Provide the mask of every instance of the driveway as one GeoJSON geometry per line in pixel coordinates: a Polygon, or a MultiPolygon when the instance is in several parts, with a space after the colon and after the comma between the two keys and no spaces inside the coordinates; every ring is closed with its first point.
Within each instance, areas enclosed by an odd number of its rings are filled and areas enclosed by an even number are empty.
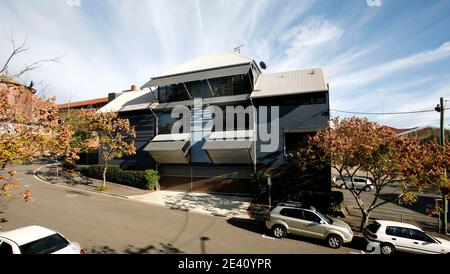
{"type": "Polygon", "coordinates": [[[176,209],[184,211],[188,211],[222,217],[228,217],[249,218],[247,211],[250,205],[251,199],[250,197],[233,196],[202,193],[192,193],[172,191],[158,191],[141,195],[137,195],[127,196],[127,198],[153,204],[167,207],[171,209],[176,209]]]}

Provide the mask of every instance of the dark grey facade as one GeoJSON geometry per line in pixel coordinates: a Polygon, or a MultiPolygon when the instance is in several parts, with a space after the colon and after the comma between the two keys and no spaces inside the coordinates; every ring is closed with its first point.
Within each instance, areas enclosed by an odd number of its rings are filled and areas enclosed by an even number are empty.
{"type": "MultiPolygon", "coordinates": [[[[208,64],[209,59],[203,59],[199,62],[190,64],[191,71],[179,69],[171,73],[153,78],[142,88],[151,87],[156,101],[141,110],[120,112],[120,116],[130,120],[137,133],[136,146],[137,152],[135,156],[117,160],[113,163],[133,168],[143,169],[150,168],[157,169],[161,175],[161,189],[247,194],[251,192],[249,181],[251,172],[263,171],[272,173],[275,180],[306,180],[306,189],[328,191],[330,187],[331,173],[322,170],[319,177],[316,171],[305,174],[298,174],[298,169],[292,157],[298,147],[304,145],[307,136],[327,127],[329,119],[329,105],[328,86],[321,70],[290,72],[284,74],[262,74],[255,61],[237,56],[221,55],[220,58],[211,57],[211,63],[215,64],[217,60],[230,60],[229,64],[217,65],[202,69],[192,70],[192,64],[208,64]],[[279,143],[274,151],[264,152],[260,148],[265,142],[261,141],[258,131],[261,120],[260,111],[267,108],[272,111],[271,107],[279,107],[277,134],[271,136],[279,143]],[[243,114],[244,120],[230,125],[226,123],[231,116],[228,107],[239,106],[253,110],[243,114]],[[172,110],[181,106],[187,107],[187,112],[177,117],[171,117],[172,110]],[[173,131],[179,118],[190,117],[177,133],[173,131]],[[223,119],[219,119],[214,114],[214,108],[225,110],[223,119]],[[228,134],[236,134],[234,138],[227,138],[228,134]],[[203,99],[201,105],[196,104],[199,98],[203,99]],[[202,138],[195,138],[200,133],[202,138]],[[223,123],[223,128],[217,125],[223,123]]],[[[270,120],[273,113],[269,112],[267,127],[276,122],[270,120]]],[[[233,114],[235,118],[240,116],[233,114]]]]}

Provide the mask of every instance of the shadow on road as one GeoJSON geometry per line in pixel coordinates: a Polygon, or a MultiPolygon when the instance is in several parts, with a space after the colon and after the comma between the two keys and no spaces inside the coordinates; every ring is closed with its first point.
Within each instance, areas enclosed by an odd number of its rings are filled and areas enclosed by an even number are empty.
{"type": "Polygon", "coordinates": [[[86,253],[91,254],[117,254],[117,252],[113,249],[108,246],[98,246],[100,247],[96,247],[86,250],[86,253]]]}
{"type": "MultiPolygon", "coordinates": [[[[259,234],[268,236],[273,237],[272,233],[267,229],[263,223],[241,218],[230,218],[227,222],[232,225],[241,229],[245,229],[245,230],[259,234]]],[[[352,242],[343,245],[346,247],[351,248],[359,250],[365,250],[367,246],[367,242],[363,237],[359,236],[354,236],[352,242]]],[[[323,246],[327,246],[325,241],[320,239],[316,239],[304,237],[296,235],[289,234],[285,237],[288,239],[296,240],[323,246]]]]}
{"type": "MultiPolygon", "coordinates": [[[[400,206],[416,212],[422,214],[426,215],[426,209],[429,207],[434,207],[435,205],[435,199],[434,197],[419,195],[417,197],[417,201],[411,205],[407,204],[400,204],[396,201],[390,202],[398,206],[400,206]]],[[[379,198],[385,201],[390,200],[396,198],[397,194],[381,194],[380,193],[379,198]]]]}
{"type": "Polygon", "coordinates": [[[131,254],[181,254],[185,253],[183,252],[169,243],[167,244],[159,243],[160,247],[158,248],[153,245],[150,245],[142,248],[138,248],[131,245],[124,251],[124,253],[131,254]]]}
{"type": "Polygon", "coordinates": [[[66,193],[74,194],[78,195],[87,196],[91,196],[91,195],[84,192],[73,190],[67,190],[66,193]]]}
{"type": "Polygon", "coordinates": [[[112,248],[108,246],[100,246],[91,248],[86,250],[86,253],[91,254],[180,254],[185,253],[170,244],[166,244],[160,243],[158,248],[153,245],[149,245],[144,247],[136,247],[132,245],[128,245],[126,249],[121,252],[119,252],[112,248]]]}
{"type": "Polygon", "coordinates": [[[259,234],[263,234],[267,232],[267,234],[271,233],[268,231],[263,223],[254,221],[252,220],[240,218],[231,218],[227,220],[229,224],[242,229],[259,234]]]}

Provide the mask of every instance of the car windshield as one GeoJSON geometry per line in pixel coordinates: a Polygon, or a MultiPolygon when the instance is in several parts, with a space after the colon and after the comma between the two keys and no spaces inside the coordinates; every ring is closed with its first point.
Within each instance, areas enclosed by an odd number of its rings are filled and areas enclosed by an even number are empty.
{"type": "Polygon", "coordinates": [[[320,212],[316,211],[314,212],[320,217],[325,220],[330,224],[333,224],[333,221],[330,217],[322,215],[320,212]]]}
{"type": "Polygon", "coordinates": [[[34,241],[23,245],[19,247],[22,254],[50,254],[62,249],[68,246],[69,242],[58,234],[54,234],[34,241]]]}

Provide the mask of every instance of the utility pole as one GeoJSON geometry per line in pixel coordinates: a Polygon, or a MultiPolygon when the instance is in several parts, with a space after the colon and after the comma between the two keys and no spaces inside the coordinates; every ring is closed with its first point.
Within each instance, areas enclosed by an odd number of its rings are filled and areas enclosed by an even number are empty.
{"type": "MultiPolygon", "coordinates": [[[[440,98],[440,104],[434,109],[439,112],[440,112],[440,143],[445,154],[445,129],[444,124],[445,102],[443,97],[440,98]]],[[[448,204],[448,186],[447,188],[443,188],[441,189],[442,197],[443,209],[442,228],[442,232],[443,234],[447,234],[447,226],[448,204]]],[[[446,179],[447,177],[446,171],[447,167],[444,167],[444,175],[446,179]]]]}

